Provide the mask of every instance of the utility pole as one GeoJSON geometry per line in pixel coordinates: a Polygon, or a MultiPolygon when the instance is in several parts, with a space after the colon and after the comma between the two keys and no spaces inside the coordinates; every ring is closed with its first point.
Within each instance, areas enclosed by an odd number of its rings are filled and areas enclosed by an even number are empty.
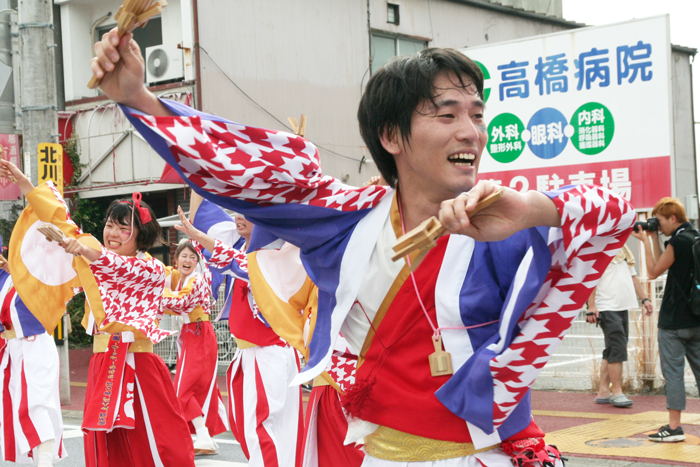
{"type": "MultiPolygon", "coordinates": [[[[37,147],[39,143],[57,143],[59,138],[58,132],[55,51],[57,47],[54,39],[53,0],[18,0],[18,29],[20,44],[21,74],[21,116],[23,137],[24,171],[36,186],[38,182],[38,160],[37,147]]],[[[61,369],[60,380],[60,396],[62,404],[70,404],[70,374],[68,354],[68,341],[66,336],[63,346],[58,346],[61,369]]],[[[67,316],[63,315],[63,329],[65,334],[67,316]]]]}
{"type": "Polygon", "coordinates": [[[23,153],[30,153],[31,179],[34,184],[38,183],[37,162],[37,144],[42,143],[58,143],[58,132],[55,63],[54,51],[56,47],[53,30],[53,2],[49,0],[19,0],[18,9],[18,24],[20,43],[21,71],[21,105],[23,136],[23,153]]]}

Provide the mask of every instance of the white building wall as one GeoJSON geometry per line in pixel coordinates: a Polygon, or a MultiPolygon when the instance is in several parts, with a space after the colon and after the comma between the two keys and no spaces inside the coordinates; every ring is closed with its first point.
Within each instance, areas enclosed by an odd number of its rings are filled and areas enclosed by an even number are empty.
{"type": "MultiPolygon", "coordinates": [[[[698,187],[693,118],[693,104],[691,88],[692,84],[692,70],[690,60],[690,56],[686,53],[674,51],[672,55],[672,75],[673,79],[672,86],[674,145],[674,175],[675,179],[674,196],[679,198],[684,204],[686,195],[698,193],[698,187]]],[[[650,102],[650,112],[653,112],[653,103],[650,102]]],[[[653,184],[653,179],[648,181],[653,184]]]]}
{"type": "Polygon", "coordinates": [[[562,0],[486,0],[492,3],[535,12],[550,16],[562,17],[563,13],[562,0]]]}
{"type": "MultiPolygon", "coordinates": [[[[369,77],[369,39],[367,2],[352,0],[306,0],[302,2],[279,0],[211,0],[199,1],[200,43],[205,52],[201,52],[203,110],[250,125],[282,130],[287,117],[305,114],[308,118],[306,136],[319,146],[324,172],[358,186],[377,172],[374,166],[365,165],[359,174],[360,160],[369,154],[359,134],[356,114],[363,87],[369,77]],[[226,40],[222,40],[222,31],[230,31],[226,40]],[[230,80],[253,99],[247,98],[230,80]],[[271,117],[260,106],[277,118],[271,117]]],[[[400,5],[400,22],[399,26],[386,23],[387,1],[369,0],[371,31],[393,33],[427,40],[430,46],[464,47],[564,30],[565,24],[546,20],[538,21],[452,1],[397,0],[392,2],[400,5]]]]}
{"type": "MultiPolygon", "coordinates": [[[[97,20],[111,13],[108,18],[99,23],[98,27],[116,26],[115,15],[123,0],[65,0],[60,3],[65,75],[65,91],[69,109],[76,112],[73,122],[76,136],[79,140],[83,177],[79,184],[80,197],[104,196],[130,193],[134,189],[133,182],[140,183],[139,191],[160,191],[182,185],[151,184],[160,179],[165,163],[143,140],[138,133],[129,131],[131,127],[116,106],[104,100],[95,100],[99,95],[98,90],[90,90],[87,86],[92,74],[88,63],[93,55],[91,29],[97,20]]],[[[183,42],[181,1],[191,9],[191,0],[169,0],[169,6],[161,13],[163,42],[174,46],[183,42]]],[[[184,85],[181,89],[168,91],[177,98],[181,98],[192,89],[184,85]]],[[[189,32],[194,26],[189,23],[189,32]]],[[[188,36],[190,47],[192,41],[188,36]]]]}
{"type": "Polygon", "coordinates": [[[95,19],[92,18],[91,9],[83,5],[68,4],[61,7],[61,24],[63,48],[64,74],[65,97],[67,101],[91,95],[96,95],[95,91],[85,92],[91,74],[88,67],[70,66],[87,57],[89,59],[92,55],[92,48],[89,38],[89,29],[95,19]],[[76,23],[87,25],[87,29],[75,27],[76,23]]]}

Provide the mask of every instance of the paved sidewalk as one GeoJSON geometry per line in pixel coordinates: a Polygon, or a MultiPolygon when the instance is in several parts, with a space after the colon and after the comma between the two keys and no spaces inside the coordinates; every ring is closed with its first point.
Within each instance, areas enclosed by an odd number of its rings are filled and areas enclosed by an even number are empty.
{"type": "MultiPolygon", "coordinates": [[[[569,460],[566,467],[625,467],[642,464],[650,467],[674,465],[679,466],[697,467],[700,462],[700,399],[688,399],[687,408],[682,417],[683,426],[687,440],[681,443],[655,443],[647,440],[647,436],[668,422],[664,396],[629,396],[635,404],[630,408],[616,408],[606,404],[595,404],[593,393],[542,391],[532,391],[533,414],[536,421],[547,434],[546,441],[558,447],[569,460]]],[[[71,404],[64,407],[64,418],[77,422],[81,421],[91,349],[70,350],[71,386],[71,404]]],[[[220,376],[218,383],[227,403],[225,376],[220,376]]]]}
{"type": "Polygon", "coordinates": [[[576,465],[609,465],[600,463],[600,459],[649,464],[697,466],[700,459],[700,399],[688,399],[687,409],[682,416],[683,427],[687,438],[683,443],[654,443],[647,439],[648,434],[655,432],[668,421],[664,396],[629,396],[635,404],[629,408],[616,408],[607,404],[596,404],[594,393],[582,393],[537,391],[532,393],[533,414],[537,422],[546,433],[547,443],[556,445],[567,456],[582,456],[596,459],[597,463],[576,465]]]}

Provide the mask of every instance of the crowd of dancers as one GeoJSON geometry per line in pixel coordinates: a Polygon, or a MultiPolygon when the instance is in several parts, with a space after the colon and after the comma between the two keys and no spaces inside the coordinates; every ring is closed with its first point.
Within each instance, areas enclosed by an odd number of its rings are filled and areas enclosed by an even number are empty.
{"type": "MultiPolygon", "coordinates": [[[[161,230],[150,207],[136,193],[132,199],[115,200],[107,209],[101,251],[86,245],[79,230],[52,247],[87,259],[106,307],[89,307],[84,322],[94,340],[83,422],[86,464],[92,466],[163,465],[194,465],[194,455],[219,453],[213,437],[231,428],[252,465],[301,465],[305,452],[317,466],[316,432],[319,397],[314,396],[307,422],[315,431],[305,432],[300,387],[289,385],[299,371],[300,357],[307,348],[304,340],[316,303],[317,291],[302,267],[298,248],[290,246],[259,255],[245,252],[254,226],[240,215],[234,220],[219,207],[193,194],[190,213],[194,226],[179,208],[182,224],[176,227],[188,236],[175,250],[175,267],[165,266],[145,252],[158,241],[161,230]],[[227,319],[238,349],[226,377],[230,403],[225,407],[217,382],[218,346],[210,314],[212,301],[212,275],[232,275],[233,281],[228,284],[225,311],[218,319],[227,319]],[[170,334],[156,327],[165,314],[180,316],[184,323],[177,337],[178,357],[174,382],[161,358],[153,353],[153,344],[170,334]],[[300,352],[274,332],[263,316],[261,306],[274,324],[281,323],[290,341],[296,343],[300,352]],[[228,225],[228,231],[216,230],[226,242],[198,230],[195,226],[228,225]],[[250,284],[255,282],[258,294],[272,294],[256,303],[250,284]],[[286,302],[269,289],[273,288],[291,294],[286,302]]],[[[2,450],[4,461],[50,465],[65,456],[59,392],[59,363],[54,341],[15,291],[7,262],[0,273],[3,333],[2,356],[2,450]]],[[[5,160],[0,161],[0,175],[16,180],[33,211],[51,211],[53,216],[71,222],[65,203],[50,182],[35,188],[17,167],[5,160]]],[[[334,384],[334,418],[344,419],[339,403],[338,386],[326,373],[326,380],[334,384]]],[[[360,464],[363,453],[355,447],[347,448],[338,445],[360,464]]],[[[341,353],[344,359],[351,355],[344,347],[341,353]]],[[[74,258],[64,254],[62,260],[72,262],[74,258]]]]}

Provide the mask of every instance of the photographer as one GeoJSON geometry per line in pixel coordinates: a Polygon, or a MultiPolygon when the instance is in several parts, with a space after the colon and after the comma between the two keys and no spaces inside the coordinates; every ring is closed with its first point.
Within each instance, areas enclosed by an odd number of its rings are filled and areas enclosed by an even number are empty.
{"type": "Polygon", "coordinates": [[[696,382],[700,387],[700,318],[693,313],[688,301],[692,279],[693,264],[692,247],[697,232],[693,229],[686,216],[684,207],[677,198],[664,197],[658,202],[651,213],[658,221],[658,226],[651,218],[645,226],[636,226],[632,234],[644,244],[648,278],[654,279],[669,270],[659,315],[658,344],[662,372],[665,380],[665,387],[669,417],[669,424],[660,428],[658,432],[648,436],[651,441],[672,442],[684,441],[685,437],[681,425],[681,411],[685,409],[686,401],[684,379],[684,357],[686,357],[696,378],[696,382]],[[663,252],[658,234],[659,231],[670,238],[666,243],[663,252]]]}

